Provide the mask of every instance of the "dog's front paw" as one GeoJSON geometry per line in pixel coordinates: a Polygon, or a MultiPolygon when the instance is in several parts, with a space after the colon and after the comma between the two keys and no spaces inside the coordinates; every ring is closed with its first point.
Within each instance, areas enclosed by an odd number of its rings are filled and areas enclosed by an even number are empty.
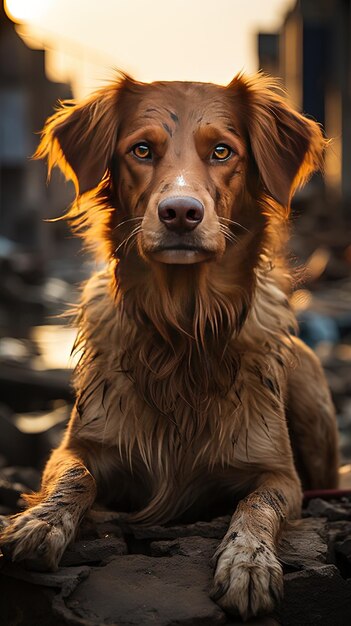
{"type": "Polygon", "coordinates": [[[72,517],[69,512],[53,510],[44,504],[29,509],[8,519],[9,523],[0,534],[0,547],[5,557],[15,561],[25,561],[30,568],[40,570],[55,570],[67,545],[71,540],[74,534],[75,528],[72,517]]]}
{"type": "Polygon", "coordinates": [[[233,532],[224,538],[214,557],[217,561],[213,590],[211,596],[223,609],[231,613],[239,613],[244,620],[252,616],[271,612],[282,597],[283,587],[283,574],[282,569],[271,546],[249,533],[237,533],[233,532]]]}

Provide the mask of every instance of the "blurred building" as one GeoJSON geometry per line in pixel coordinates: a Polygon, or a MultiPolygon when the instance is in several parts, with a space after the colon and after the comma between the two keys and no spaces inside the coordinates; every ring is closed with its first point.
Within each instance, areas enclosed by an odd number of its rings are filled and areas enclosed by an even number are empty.
{"type": "Polygon", "coordinates": [[[66,245],[66,226],[61,223],[48,225],[44,223],[44,219],[60,215],[72,198],[72,189],[63,185],[58,173],[54,173],[52,185],[46,186],[46,168],[44,164],[31,160],[39,140],[39,133],[58,100],[72,97],[69,85],[49,81],[45,74],[45,51],[28,48],[16,31],[15,26],[7,16],[1,1],[0,10],[0,235],[20,244],[27,250],[35,252],[42,260],[48,260],[60,254],[61,248],[66,245]]]}
{"type": "Polygon", "coordinates": [[[333,139],[331,146],[327,151],[325,176],[327,197],[331,198],[339,212],[339,217],[343,220],[351,218],[351,37],[351,0],[299,0],[294,7],[286,16],[278,33],[260,33],[258,37],[259,67],[271,74],[282,77],[292,102],[301,110],[323,124],[327,136],[333,139]]]}

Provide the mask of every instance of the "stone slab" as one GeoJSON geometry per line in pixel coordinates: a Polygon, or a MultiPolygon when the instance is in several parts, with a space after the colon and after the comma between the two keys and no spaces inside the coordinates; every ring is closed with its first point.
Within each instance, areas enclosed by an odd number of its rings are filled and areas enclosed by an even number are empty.
{"type": "Polygon", "coordinates": [[[114,537],[106,537],[104,538],[96,539],[84,541],[84,540],[77,541],[66,550],[61,560],[60,566],[72,566],[86,564],[94,564],[105,561],[113,556],[127,554],[128,550],[126,542],[123,539],[114,537]]]}
{"type": "Polygon", "coordinates": [[[302,571],[287,574],[284,578],[284,599],[279,613],[284,626],[350,626],[351,620],[351,580],[347,581],[342,578],[337,568],[333,565],[322,565],[315,568],[306,569],[302,571]]]}
{"type": "Polygon", "coordinates": [[[213,626],[224,624],[226,620],[225,614],[208,596],[213,574],[207,559],[196,557],[191,559],[181,555],[160,558],[141,555],[128,555],[115,558],[104,567],[92,568],[89,578],[81,583],[65,603],[72,615],[96,624],[118,624],[118,626],[173,626],[178,625],[197,626],[213,626]]]}

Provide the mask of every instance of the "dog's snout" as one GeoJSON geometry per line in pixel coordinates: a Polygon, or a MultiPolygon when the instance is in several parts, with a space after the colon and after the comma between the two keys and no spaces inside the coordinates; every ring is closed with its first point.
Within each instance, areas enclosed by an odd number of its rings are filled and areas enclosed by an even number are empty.
{"type": "Polygon", "coordinates": [[[160,221],[163,222],[168,229],[180,233],[190,231],[197,227],[204,217],[204,208],[201,202],[195,198],[186,196],[182,196],[180,197],[175,197],[167,198],[160,202],[158,209],[158,213],[160,221]]]}

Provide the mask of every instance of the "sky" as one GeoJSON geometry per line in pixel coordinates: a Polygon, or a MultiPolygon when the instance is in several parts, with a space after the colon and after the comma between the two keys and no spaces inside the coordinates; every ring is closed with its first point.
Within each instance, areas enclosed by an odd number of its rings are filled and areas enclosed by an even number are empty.
{"type": "Polygon", "coordinates": [[[112,76],[111,68],[116,67],[128,72],[140,80],[187,80],[210,81],[225,84],[239,71],[253,72],[257,69],[256,36],[257,31],[267,32],[277,30],[287,10],[295,4],[294,0],[74,0],[4,0],[8,12],[19,24],[17,28],[27,43],[33,47],[44,47],[48,49],[47,60],[47,72],[50,78],[57,80],[71,80],[76,97],[84,95],[112,76]]]}

